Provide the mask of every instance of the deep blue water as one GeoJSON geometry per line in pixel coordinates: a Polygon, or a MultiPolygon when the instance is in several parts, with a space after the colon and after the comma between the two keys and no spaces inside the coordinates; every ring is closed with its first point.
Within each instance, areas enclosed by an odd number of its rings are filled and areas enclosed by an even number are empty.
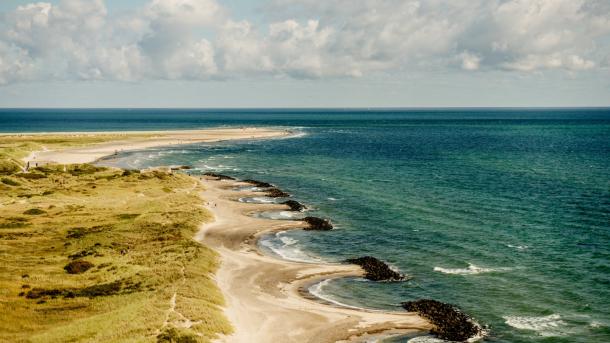
{"type": "Polygon", "coordinates": [[[342,279],[318,286],[321,295],[348,305],[397,310],[399,302],[426,297],[456,304],[491,329],[490,342],[610,342],[610,109],[520,110],[465,109],[461,110],[389,110],[381,111],[325,110],[291,111],[286,110],[216,111],[176,110],[0,110],[0,132],[130,130],[245,125],[290,127],[305,134],[295,138],[235,143],[202,144],[125,153],[112,163],[137,168],[153,165],[190,164],[196,173],[210,170],[272,182],[293,194],[294,198],[313,207],[312,214],[332,218],[338,229],[328,232],[291,231],[264,240],[265,245],[289,258],[335,261],[368,254],[385,260],[413,278],[409,282],[377,283],[356,279],[342,279]]]}

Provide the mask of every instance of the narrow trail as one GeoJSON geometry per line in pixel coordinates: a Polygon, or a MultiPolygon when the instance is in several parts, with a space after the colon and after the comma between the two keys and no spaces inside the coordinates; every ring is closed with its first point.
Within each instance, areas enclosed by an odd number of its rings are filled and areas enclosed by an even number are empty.
{"type": "Polygon", "coordinates": [[[169,301],[169,307],[166,312],[164,321],[160,329],[157,330],[157,335],[161,332],[167,327],[186,328],[190,328],[194,325],[200,324],[202,321],[193,321],[185,316],[183,314],[176,310],[176,304],[178,293],[178,289],[186,284],[186,279],[185,268],[183,265],[181,268],[181,278],[180,282],[169,301]]]}

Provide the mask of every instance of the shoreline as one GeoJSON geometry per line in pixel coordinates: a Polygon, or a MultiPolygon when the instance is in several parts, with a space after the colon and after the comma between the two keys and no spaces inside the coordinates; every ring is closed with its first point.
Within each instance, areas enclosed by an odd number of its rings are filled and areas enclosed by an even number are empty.
{"type": "MultiPolygon", "coordinates": [[[[221,255],[221,264],[214,277],[217,285],[223,294],[227,305],[222,309],[234,328],[234,334],[219,337],[216,341],[225,342],[317,342],[360,341],[370,338],[420,333],[425,334],[434,326],[415,312],[393,312],[347,307],[332,303],[311,293],[309,287],[324,280],[352,276],[361,276],[365,273],[361,267],[354,265],[297,262],[270,256],[260,251],[257,243],[259,238],[268,233],[302,228],[304,224],[299,221],[277,220],[253,217],[248,214],[269,210],[287,210],[287,205],[273,204],[242,203],[237,201],[240,197],[261,196],[257,191],[234,191],[234,187],[246,185],[239,181],[216,181],[212,178],[192,176],[204,186],[205,190],[201,195],[202,201],[218,206],[204,206],[214,216],[214,221],[201,224],[200,230],[194,237],[196,241],[213,249],[221,255]]],[[[126,140],[116,140],[67,149],[34,151],[23,162],[54,163],[66,164],[75,163],[94,163],[103,158],[122,152],[156,147],[231,140],[268,139],[292,136],[292,131],[261,128],[224,128],[220,129],[165,131],[48,133],[52,135],[102,135],[125,136],[126,140]]],[[[23,137],[31,134],[19,134],[23,137]]]]}
{"type": "Polygon", "coordinates": [[[429,332],[433,325],[414,312],[394,312],[346,307],[331,303],[312,294],[308,289],[312,285],[325,280],[343,277],[364,275],[360,266],[345,264],[305,263],[273,257],[260,251],[257,242],[260,237],[271,232],[303,228],[305,224],[300,221],[286,221],[254,217],[249,215],[254,212],[269,210],[287,210],[287,205],[242,203],[237,201],[240,197],[261,194],[250,191],[239,191],[234,189],[245,184],[239,181],[221,180],[202,176],[201,181],[205,188],[202,195],[208,203],[215,205],[205,207],[214,215],[215,222],[204,224],[195,239],[209,246],[221,255],[221,265],[216,274],[216,280],[226,299],[225,313],[236,330],[233,335],[220,337],[219,342],[314,342],[360,341],[380,335],[397,335],[429,332]]]}

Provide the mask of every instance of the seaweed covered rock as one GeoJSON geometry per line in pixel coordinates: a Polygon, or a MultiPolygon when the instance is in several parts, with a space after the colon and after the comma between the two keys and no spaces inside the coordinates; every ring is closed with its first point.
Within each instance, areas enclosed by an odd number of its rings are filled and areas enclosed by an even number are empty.
{"type": "Polygon", "coordinates": [[[286,205],[293,211],[303,211],[306,207],[302,204],[297,201],[293,200],[289,200],[282,202],[282,204],[286,205]]]}
{"type": "Polygon", "coordinates": [[[65,269],[67,273],[72,274],[80,274],[85,272],[94,266],[93,264],[87,261],[81,260],[76,260],[69,263],[65,266],[64,267],[64,271],[65,269]]]}
{"type": "Polygon", "coordinates": [[[333,229],[333,227],[329,219],[325,219],[316,217],[306,217],[302,219],[301,220],[309,224],[309,226],[303,229],[306,230],[320,230],[325,231],[333,229]]]}
{"type": "Polygon", "coordinates": [[[271,197],[287,197],[291,195],[277,188],[274,187],[266,191],[266,196],[271,197]]]}
{"type": "Polygon", "coordinates": [[[414,301],[404,302],[400,305],[406,310],[412,312],[417,312],[435,325],[435,329],[430,332],[442,339],[452,341],[465,341],[470,338],[481,334],[482,330],[480,326],[473,322],[471,318],[454,306],[434,300],[424,299],[414,301]]]}
{"type": "Polygon", "coordinates": [[[361,266],[365,273],[365,278],[369,280],[376,281],[400,281],[405,279],[405,276],[400,274],[393,270],[384,262],[374,257],[369,256],[359,257],[360,258],[347,259],[346,262],[354,264],[361,266]]]}
{"type": "Polygon", "coordinates": [[[233,177],[221,174],[211,172],[207,172],[202,175],[218,178],[216,179],[219,180],[236,180],[233,177]]]}
{"type": "Polygon", "coordinates": [[[268,188],[273,187],[273,185],[269,183],[264,182],[251,179],[245,179],[247,180],[243,180],[243,182],[251,184],[257,187],[264,188],[268,188]]]}

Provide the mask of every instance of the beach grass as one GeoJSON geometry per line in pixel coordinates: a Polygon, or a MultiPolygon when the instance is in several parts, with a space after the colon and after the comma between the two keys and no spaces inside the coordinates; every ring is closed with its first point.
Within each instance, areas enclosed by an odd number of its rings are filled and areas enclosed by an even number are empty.
{"type": "MultiPolygon", "coordinates": [[[[73,341],[102,342],[205,342],[220,334],[229,334],[232,329],[222,312],[223,298],[212,278],[218,264],[218,256],[214,251],[194,241],[193,237],[203,222],[211,219],[211,215],[202,207],[201,186],[196,180],[185,175],[158,170],[142,172],[83,165],[46,165],[24,173],[19,170],[3,170],[0,181],[0,252],[3,258],[0,267],[0,341],[60,342],[73,341]]],[[[52,139],[46,137],[35,140],[0,137],[0,163],[21,165],[20,159],[43,145],[48,148],[83,145],[110,140],[110,136],[100,137],[72,137],[63,140],[59,135],[52,139]]]]}

